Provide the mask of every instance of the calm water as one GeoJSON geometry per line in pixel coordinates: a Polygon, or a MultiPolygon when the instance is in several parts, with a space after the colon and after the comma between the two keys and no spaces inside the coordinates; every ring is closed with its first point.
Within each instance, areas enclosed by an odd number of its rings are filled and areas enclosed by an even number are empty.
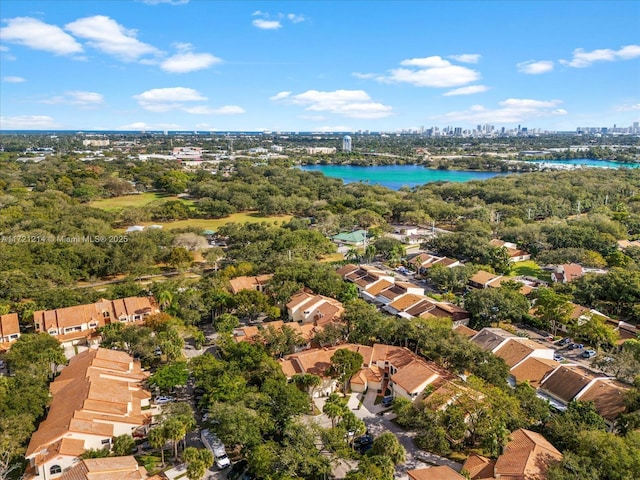
{"type": "Polygon", "coordinates": [[[541,163],[553,165],[561,165],[582,166],[604,168],[640,168],[640,163],[625,163],[602,160],[597,160],[582,158],[584,159],[555,160],[528,160],[528,162],[535,163],[541,163]]]}
{"type": "Polygon", "coordinates": [[[499,172],[444,170],[430,169],[417,165],[366,166],[368,167],[345,165],[309,165],[300,167],[306,171],[320,171],[327,177],[341,178],[345,183],[360,182],[385,186],[391,189],[397,190],[404,186],[412,187],[428,183],[440,181],[457,182],[464,182],[472,180],[481,180],[507,174],[499,172]]]}

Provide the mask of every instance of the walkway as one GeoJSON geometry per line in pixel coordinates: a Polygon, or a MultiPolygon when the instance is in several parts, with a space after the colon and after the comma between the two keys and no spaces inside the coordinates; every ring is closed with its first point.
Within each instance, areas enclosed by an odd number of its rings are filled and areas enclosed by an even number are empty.
{"type": "MultiPolygon", "coordinates": [[[[377,393],[369,390],[366,395],[353,393],[348,400],[348,405],[357,417],[363,420],[369,432],[375,437],[387,431],[394,433],[407,452],[407,459],[405,463],[396,467],[395,478],[401,480],[409,479],[405,471],[420,468],[425,468],[432,465],[447,465],[459,472],[462,468],[461,464],[435,454],[421,450],[413,442],[414,432],[407,432],[391,421],[396,417],[391,410],[384,407],[380,404],[375,404],[377,393]],[[381,415],[378,414],[384,411],[388,412],[381,415]],[[359,406],[362,399],[362,407],[359,406]]],[[[311,417],[313,421],[324,427],[331,427],[331,420],[323,414],[316,417],[311,417]]],[[[321,412],[326,399],[320,398],[314,400],[321,412]]]]}

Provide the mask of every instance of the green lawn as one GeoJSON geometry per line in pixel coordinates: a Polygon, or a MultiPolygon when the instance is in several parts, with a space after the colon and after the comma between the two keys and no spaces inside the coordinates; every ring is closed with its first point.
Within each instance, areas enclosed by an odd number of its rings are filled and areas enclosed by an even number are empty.
{"type": "MultiPolygon", "coordinates": [[[[291,215],[269,216],[264,216],[255,212],[242,212],[218,219],[196,219],[180,220],[164,222],[144,222],[140,224],[145,226],[154,225],[161,225],[168,230],[193,227],[203,230],[212,230],[216,231],[219,227],[228,223],[258,223],[264,221],[271,223],[277,222],[280,224],[288,222],[292,217],[291,215]]],[[[124,229],[119,230],[124,232],[124,229]]]]}
{"type": "Polygon", "coordinates": [[[526,276],[535,277],[547,282],[551,282],[551,274],[541,269],[539,265],[533,260],[527,260],[529,261],[518,262],[513,265],[511,272],[511,276],[526,276]]]}
{"type": "Polygon", "coordinates": [[[95,200],[89,203],[90,207],[98,208],[109,211],[116,211],[128,207],[142,207],[156,201],[161,200],[165,201],[174,200],[180,200],[190,205],[194,203],[190,200],[185,200],[175,196],[158,193],[147,192],[142,194],[120,196],[106,199],[95,200]]]}

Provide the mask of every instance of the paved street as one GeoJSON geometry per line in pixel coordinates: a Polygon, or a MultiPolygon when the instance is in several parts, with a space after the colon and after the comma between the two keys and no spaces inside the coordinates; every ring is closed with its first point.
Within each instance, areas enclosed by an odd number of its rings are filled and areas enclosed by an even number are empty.
{"type": "MultiPolygon", "coordinates": [[[[395,478],[402,480],[407,479],[406,471],[418,468],[425,468],[431,465],[447,465],[457,471],[461,471],[462,465],[445,458],[419,449],[413,442],[414,433],[403,430],[391,421],[396,416],[390,411],[382,416],[377,414],[385,409],[381,404],[375,405],[376,391],[370,391],[364,396],[360,394],[352,394],[349,399],[348,405],[355,414],[364,421],[370,433],[375,437],[387,431],[394,433],[407,451],[407,461],[396,468],[395,478]],[[358,408],[361,398],[363,402],[362,407],[358,408]]],[[[331,427],[331,420],[324,415],[310,418],[323,427],[331,427]]],[[[314,400],[321,411],[326,398],[319,398],[314,400]]],[[[344,478],[341,471],[333,471],[337,478],[344,478]]]]}

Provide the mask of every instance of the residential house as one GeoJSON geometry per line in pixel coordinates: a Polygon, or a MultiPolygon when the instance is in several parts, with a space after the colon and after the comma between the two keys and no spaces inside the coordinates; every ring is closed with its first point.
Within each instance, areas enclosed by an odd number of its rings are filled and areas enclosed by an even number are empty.
{"type": "Polygon", "coordinates": [[[350,383],[352,391],[363,392],[368,389],[373,389],[383,394],[388,387],[394,396],[400,396],[414,401],[430,385],[439,385],[452,375],[432,362],[428,362],[404,347],[376,344],[372,347],[352,344],[348,344],[329,348],[313,349],[290,355],[281,360],[281,366],[286,376],[290,377],[298,373],[311,373],[323,377],[323,383],[319,394],[329,394],[336,388],[336,381],[327,377],[326,373],[331,364],[331,357],[337,350],[345,348],[360,353],[363,357],[363,368],[351,378],[350,383]]]}
{"type": "Polygon", "coordinates": [[[510,434],[510,439],[503,449],[502,454],[495,461],[477,454],[471,455],[463,465],[463,469],[469,472],[472,480],[485,479],[532,480],[546,480],[549,466],[554,463],[562,461],[562,454],[547,440],[541,434],[520,428],[510,434]]]}
{"type": "Polygon", "coordinates": [[[466,477],[463,476],[447,465],[440,466],[434,466],[427,468],[408,470],[407,474],[410,480],[465,480],[466,477]]]}
{"type": "Polygon", "coordinates": [[[294,295],[286,305],[289,318],[293,321],[301,323],[312,323],[316,325],[323,325],[340,319],[344,311],[342,303],[335,299],[320,295],[315,294],[312,292],[303,290],[294,295]]]}
{"type": "Polygon", "coordinates": [[[385,305],[382,309],[393,315],[399,316],[403,318],[413,318],[413,316],[405,312],[405,311],[418,304],[423,302],[424,296],[411,293],[406,293],[408,294],[402,295],[387,305],[385,305]]]}
{"type": "Polygon", "coordinates": [[[352,232],[343,232],[336,235],[332,237],[332,241],[340,245],[361,246],[365,244],[367,237],[367,230],[357,230],[352,232]]]}
{"type": "Polygon", "coordinates": [[[506,242],[498,239],[494,239],[489,242],[490,246],[497,248],[505,248],[509,256],[510,262],[514,263],[517,262],[526,261],[531,259],[531,254],[524,250],[518,248],[516,244],[510,242],[506,242]]]}
{"type": "Polygon", "coordinates": [[[270,274],[266,275],[254,276],[242,276],[234,278],[229,281],[232,293],[235,294],[243,290],[255,290],[263,293],[267,282],[274,276],[270,274]]]}
{"type": "Polygon", "coordinates": [[[456,325],[453,327],[453,331],[470,339],[470,338],[474,336],[479,332],[465,325],[456,325]]]}
{"type": "Polygon", "coordinates": [[[408,263],[419,274],[423,275],[434,265],[439,264],[451,268],[462,265],[462,263],[458,260],[445,257],[440,257],[427,253],[420,253],[412,258],[408,263]]]}
{"type": "Polygon", "coordinates": [[[581,277],[584,273],[583,267],[578,264],[572,263],[570,264],[565,264],[557,266],[555,270],[552,274],[552,281],[560,283],[568,283],[576,279],[581,277]]]}
{"type": "Polygon", "coordinates": [[[291,329],[303,339],[306,343],[302,346],[296,348],[296,352],[311,348],[311,342],[315,335],[322,331],[327,324],[318,325],[313,323],[306,323],[300,324],[296,322],[284,322],[280,320],[264,323],[260,326],[250,326],[234,329],[233,334],[233,338],[235,342],[246,341],[253,344],[258,338],[260,333],[269,328],[273,328],[277,332],[281,331],[285,326],[291,329]]]}
{"type": "Polygon", "coordinates": [[[494,282],[502,277],[501,275],[497,275],[487,272],[483,270],[479,270],[470,278],[468,283],[470,287],[480,289],[488,288],[492,282],[494,282]]]}
{"type": "Polygon", "coordinates": [[[86,342],[94,333],[97,328],[112,323],[140,323],[148,316],[161,312],[153,297],[129,297],[110,301],[103,299],[95,303],[44,311],[34,311],[35,332],[46,332],[58,339],[65,346],[86,342]]]}
{"type": "Polygon", "coordinates": [[[537,358],[549,360],[553,360],[555,350],[523,337],[508,338],[508,340],[492,351],[495,355],[503,359],[510,368],[514,368],[524,361],[529,358],[537,358]]]}
{"type": "Polygon", "coordinates": [[[498,278],[491,281],[487,284],[487,287],[492,288],[497,288],[501,287],[503,283],[508,281],[513,282],[518,282],[522,284],[518,292],[524,295],[529,295],[535,288],[534,283],[529,281],[521,279],[523,277],[506,277],[502,276],[498,278]]]}
{"type": "Polygon", "coordinates": [[[107,448],[111,445],[113,437],[131,433],[150,422],[151,412],[143,409],[149,407],[150,393],[142,387],[149,374],[142,371],[140,363],[124,352],[100,348],[85,351],[74,357],[50,386],[52,398],[47,417],[31,437],[25,456],[29,463],[27,478],[39,476],[44,479],[57,478],[78,461],[80,455],[89,449],[107,448]]]}
{"type": "MultiPolygon", "coordinates": [[[[454,327],[468,324],[470,316],[469,312],[458,306],[449,302],[440,302],[429,298],[425,300],[431,305],[426,311],[422,311],[418,316],[424,318],[451,318],[453,322],[454,327]]],[[[410,309],[409,313],[414,313],[410,309]]]]}
{"type": "Polygon", "coordinates": [[[626,405],[625,401],[630,387],[611,378],[605,379],[597,379],[577,394],[574,400],[585,402],[593,402],[596,410],[605,420],[610,429],[613,428],[615,420],[618,416],[626,411],[626,405]]]}
{"type": "Polygon", "coordinates": [[[550,400],[551,404],[558,409],[565,409],[567,404],[576,398],[580,393],[584,389],[591,386],[597,379],[608,379],[606,375],[597,373],[584,367],[576,365],[560,365],[541,382],[538,392],[539,395],[550,400]]]}
{"type": "Polygon", "coordinates": [[[8,313],[10,314],[0,315],[0,351],[9,349],[11,343],[15,342],[20,336],[19,322],[17,313],[8,313]]]}
{"type": "Polygon", "coordinates": [[[393,286],[381,291],[376,297],[376,301],[384,305],[388,305],[403,296],[409,294],[419,295],[424,296],[424,288],[418,286],[412,283],[406,282],[396,282],[393,286]]]}
{"type": "Polygon", "coordinates": [[[62,480],[149,480],[150,478],[144,466],[140,466],[133,456],[124,456],[122,457],[114,457],[83,459],[62,474],[58,479],[62,480]]]}
{"type": "Polygon", "coordinates": [[[519,383],[528,382],[532,387],[537,389],[545,378],[553,371],[560,366],[560,363],[554,360],[550,360],[545,358],[538,358],[531,356],[529,356],[510,369],[510,373],[514,383],[519,383]]]}
{"type": "Polygon", "coordinates": [[[618,249],[623,250],[630,247],[640,248],[640,240],[628,241],[630,240],[619,240],[617,241],[618,247],[618,249]]]}
{"type": "Polygon", "coordinates": [[[515,335],[500,328],[494,328],[486,327],[481,330],[473,337],[472,336],[471,341],[479,346],[482,350],[494,352],[507,342],[510,338],[520,338],[515,335]]]}

